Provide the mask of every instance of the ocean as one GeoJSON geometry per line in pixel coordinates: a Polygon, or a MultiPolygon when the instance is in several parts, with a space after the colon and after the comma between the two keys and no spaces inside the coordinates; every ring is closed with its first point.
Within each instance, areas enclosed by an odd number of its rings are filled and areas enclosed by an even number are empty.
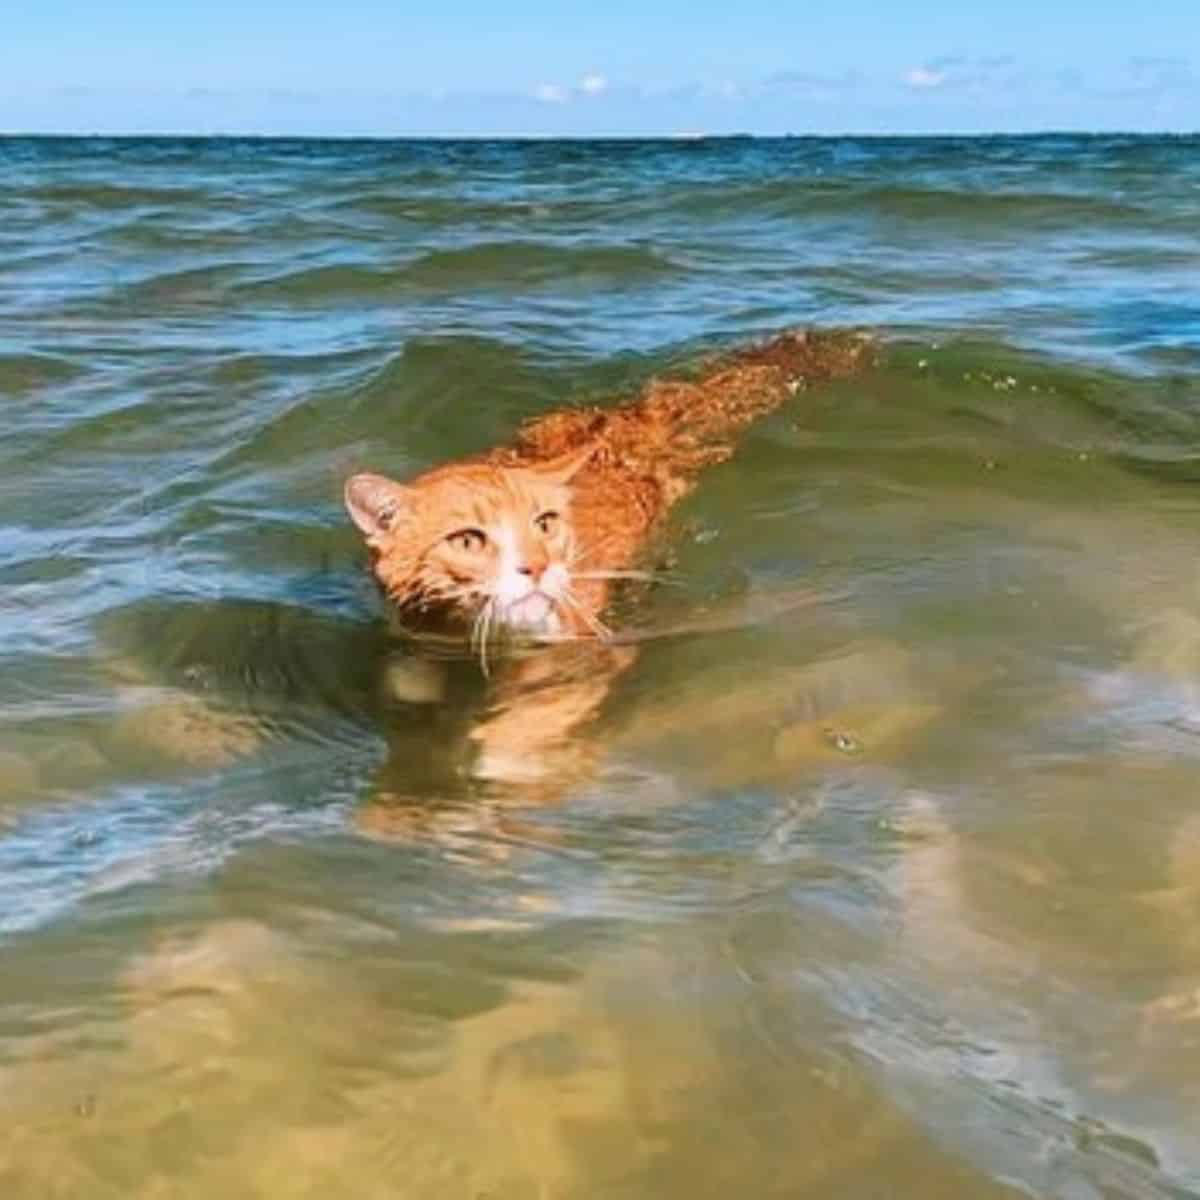
{"type": "Polygon", "coordinates": [[[633,142],[0,138],[0,954],[0,1193],[8,1200],[60,1197],[393,1197],[1200,1196],[1200,568],[1200,138],[1053,134],[1025,137],[710,139],[633,142]],[[758,426],[673,515],[661,583],[628,596],[613,622],[653,631],[585,737],[591,768],[555,797],[473,780],[462,716],[490,703],[478,666],[455,661],[441,698],[396,699],[416,652],[390,635],[339,494],[346,475],[372,469],[399,477],[509,439],[525,419],[566,404],[614,403],[721,350],[794,326],[869,329],[881,342],[877,369],[796,398],[758,426]]]}

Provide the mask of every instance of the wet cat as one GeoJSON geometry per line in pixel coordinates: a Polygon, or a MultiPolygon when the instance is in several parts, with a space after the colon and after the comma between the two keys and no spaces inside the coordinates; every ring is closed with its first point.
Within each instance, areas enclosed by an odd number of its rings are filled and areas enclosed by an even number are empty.
{"type": "Polygon", "coordinates": [[[741,429],[811,384],[852,374],[870,361],[874,343],[862,334],[839,332],[789,332],[715,360],[693,381],[652,381],[634,401],[606,410],[592,407],[557,411],[526,425],[513,446],[433,469],[404,484],[373,474],[356,474],[345,483],[345,507],[367,542],[375,576],[403,628],[454,635],[477,651],[485,673],[497,641],[589,641],[592,648],[565,654],[508,659],[497,685],[495,709],[470,734],[479,751],[473,773],[490,778],[530,778],[544,775],[547,756],[602,704],[612,680],[634,659],[631,647],[613,645],[603,617],[614,581],[638,576],[637,561],[669,509],[691,489],[702,467],[728,459],[741,429]]]}

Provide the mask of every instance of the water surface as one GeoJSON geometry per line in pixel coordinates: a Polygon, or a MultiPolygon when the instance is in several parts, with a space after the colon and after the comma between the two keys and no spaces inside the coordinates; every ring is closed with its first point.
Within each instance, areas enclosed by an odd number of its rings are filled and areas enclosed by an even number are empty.
{"type": "Polygon", "coordinates": [[[0,1189],[5,1197],[436,1197],[947,1196],[1200,1196],[1200,574],[1200,143],[1195,138],[1034,138],[579,144],[0,140],[0,657],[0,1189]],[[463,728],[488,695],[472,663],[452,663],[440,702],[397,701],[411,651],[388,638],[338,493],[346,473],[367,467],[400,475],[507,438],[523,419],[562,404],[611,400],[720,346],[801,323],[873,327],[886,347],[877,372],[797,399],[756,428],[675,515],[663,585],[627,599],[620,620],[658,631],[572,751],[587,765],[559,792],[473,782],[463,728]]]}

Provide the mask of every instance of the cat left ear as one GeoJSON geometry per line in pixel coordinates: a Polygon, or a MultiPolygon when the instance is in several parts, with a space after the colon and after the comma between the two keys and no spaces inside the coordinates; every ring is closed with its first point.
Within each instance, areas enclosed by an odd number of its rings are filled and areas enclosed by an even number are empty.
{"type": "Polygon", "coordinates": [[[370,542],[394,529],[397,523],[411,503],[410,490],[385,477],[372,474],[358,474],[347,480],[344,489],[344,500],[347,511],[355,524],[370,542]]]}
{"type": "Polygon", "coordinates": [[[529,468],[542,478],[560,485],[567,485],[591,461],[599,447],[599,443],[594,441],[572,450],[556,458],[529,468]]]}

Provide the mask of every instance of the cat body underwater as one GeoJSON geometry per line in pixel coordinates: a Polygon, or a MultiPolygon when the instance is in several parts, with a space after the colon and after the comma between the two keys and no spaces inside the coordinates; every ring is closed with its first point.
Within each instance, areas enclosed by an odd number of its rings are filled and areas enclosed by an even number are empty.
{"type": "Polygon", "coordinates": [[[477,655],[485,675],[500,662],[489,707],[467,735],[474,748],[471,776],[494,782],[546,785],[550,795],[589,771],[593,748],[574,734],[601,708],[614,682],[636,659],[636,647],[612,635],[603,618],[616,582],[651,577],[638,568],[670,508],[692,489],[702,468],[731,457],[739,431],[811,385],[855,374],[873,361],[875,342],[861,333],[788,331],[754,346],[716,357],[689,380],[653,380],[630,402],[608,409],[585,407],[558,410],[526,424],[512,446],[433,468],[402,484],[377,474],[356,474],[344,484],[345,507],[367,542],[375,578],[391,606],[395,623],[407,634],[448,636],[477,655]],[[499,656],[494,651],[517,642],[550,643],[540,653],[499,656]]]}

